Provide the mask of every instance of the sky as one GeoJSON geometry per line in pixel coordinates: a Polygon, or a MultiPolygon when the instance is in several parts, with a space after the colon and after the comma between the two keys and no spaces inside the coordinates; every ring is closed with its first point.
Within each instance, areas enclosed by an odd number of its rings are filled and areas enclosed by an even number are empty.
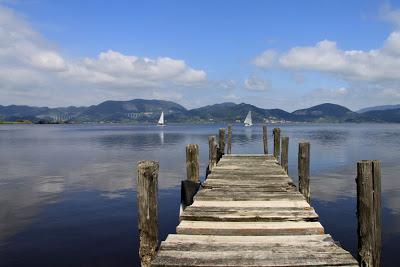
{"type": "Polygon", "coordinates": [[[0,0],[0,106],[13,104],[41,106],[84,106],[96,104],[106,100],[128,100],[136,98],[171,100],[189,108],[224,102],[249,103],[264,108],[280,108],[290,111],[328,102],[344,105],[353,110],[375,105],[400,104],[400,1],[241,1],[237,0],[167,1],[106,1],[0,0]]]}

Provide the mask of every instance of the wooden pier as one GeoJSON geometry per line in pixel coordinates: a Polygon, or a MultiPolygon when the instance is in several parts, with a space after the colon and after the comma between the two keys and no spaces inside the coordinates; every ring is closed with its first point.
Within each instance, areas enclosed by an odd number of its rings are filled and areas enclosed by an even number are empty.
{"type": "MultiPolygon", "coordinates": [[[[324,229],[314,208],[310,206],[309,173],[309,143],[305,142],[299,144],[299,190],[287,173],[287,164],[288,138],[284,136],[282,144],[283,158],[278,154],[278,150],[274,148],[274,155],[265,154],[253,155],[224,154],[224,141],[219,140],[219,147],[213,135],[209,139],[209,163],[206,180],[199,189],[198,166],[196,162],[198,155],[198,145],[188,145],[186,149],[188,174],[187,180],[182,183],[183,210],[180,214],[180,222],[176,229],[176,234],[170,234],[161,244],[152,258],[151,263],[142,261],[142,266],[313,266],[359,266],[359,264],[348,251],[344,250],[324,229]]],[[[370,235],[364,232],[363,237],[369,241],[359,243],[359,254],[364,266],[379,266],[380,254],[374,253],[376,247],[369,245],[381,242],[370,239],[370,235]]],[[[370,215],[376,217],[376,225],[380,225],[380,217],[373,212],[374,207],[370,205],[363,210],[371,210],[370,215]]],[[[280,131],[274,131],[275,147],[280,136],[280,131]]],[[[146,255],[153,254],[154,245],[148,251],[146,255]]],[[[366,225],[369,219],[364,219],[360,225],[366,225]]],[[[365,175],[359,175],[358,180],[362,180],[365,175]]],[[[264,153],[268,150],[264,141],[264,153]]],[[[144,232],[149,226],[144,226],[144,232]]],[[[227,147],[231,147],[230,140],[227,147]]],[[[150,236],[154,236],[150,230],[150,236]]]]}

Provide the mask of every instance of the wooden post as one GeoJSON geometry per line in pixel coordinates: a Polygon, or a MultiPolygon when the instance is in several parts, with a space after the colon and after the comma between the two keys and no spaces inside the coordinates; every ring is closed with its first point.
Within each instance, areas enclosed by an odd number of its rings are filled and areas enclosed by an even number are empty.
{"type": "Polygon", "coordinates": [[[157,199],[158,181],[159,163],[156,161],[139,161],[137,167],[137,194],[138,216],[138,225],[140,244],[139,251],[139,255],[141,262],[141,266],[146,267],[150,266],[155,256],[158,243],[158,228],[157,199]]]}
{"type": "Polygon", "coordinates": [[[220,128],[219,131],[219,148],[221,156],[225,154],[225,128],[220,128]]]}
{"type": "Polygon", "coordinates": [[[215,168],[217,161],[217,149],[216,140],[216,136],[210,136],[208,137],[209,145],[209,163],[208,168],[209,172],[211,172],[214,166],[215,168]]]}
{"type": "Polygon", "coordinates": [[[263,127],[263,142],[264,154],[268,154],[268,136],[267,127],[265,124],[263,127]]]}
{"type": "Polygon", "coordinates": [[[308,142],[301,142],[300,144],[299,142],[298,161],[298,165],[299,187],[299,191],[303,194],[306,199],[307,202],[310,203],[310,186],[309,182],[310,168],[310,143],[308,142]]]}
{"type": "Polygon", "coordinates": [[[186,147],[186,162],[187,176],[187,180],[191,181],[196,183],[199,182],[199,148],[197,144],[188,144],[186,147]]]}
{"type": "Polygon", "coordinates": [[[274,155],[275,159],[279,162],[280,152],[280,128],[275,128],[273,129],[274,141],[274,155]]]}
{"type": "Polygon", "coordinates": [[[284,170],[288,173],[288,155],[289,141],[289,137],[282,137],[281,152],[281,165],[284,170]]]}
{"type": "Polygon", "coordinates": [[[232,127],[230,124],[228,127],[228,137],[227,150],[227,154],[231,154],[232,144],[232,127]]]}
{"type": "Polygon", "coordinates": [[[357,176],[356,180],[357,186],[357,205],[358,227],[358,258],[360,266],[371,267],[380,267],[381,241],[381,166],[380,161],[369,161],[365,160],[357,162],[357,176]]]}

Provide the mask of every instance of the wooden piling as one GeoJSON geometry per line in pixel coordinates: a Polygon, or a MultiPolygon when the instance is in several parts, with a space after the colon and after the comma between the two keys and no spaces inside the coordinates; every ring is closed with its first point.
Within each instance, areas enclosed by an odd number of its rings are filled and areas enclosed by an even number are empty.
{"type": "Polygon", "coordinates": [[[210,173],[215,166],[216,166],[217,160],[217,149],[216,136],[210,136],[208,137],[209,145],[209,161],[208,170],[210,173]]]}
{"type": "Polygon", "coordinates": [[[146,267],[150,266],[152,261],[156,255],[156,251],[158,243],[158,228],[157,199],[158,181],[159,163],[156,161],[139,161],[137,167],[137,194],[138,216],[138,226],[140,243],[139,250],[139,255],[142,267],[146,267]]]}
{"type": "Polygon", "coordinates": [[[301,142],[300,144],[299,142],[298,161],[298,165],[299,187],[299,191],[303,194],[309,204],[310,202],[310,186],[309,182],[310,168],[310,143],[308,142],[301,142]]]}
{"type": "Polygon", "coordinates": [[[219,131],[219,150],[221,155],[220,156],[224,155],[225,153],[225,128],[220,128],[219,131]]]}
{"type": "Polygon", "coordinates": [[[276,159],[279,163],[280,153],[280,128],[275,128],[273,129],[274,143],[274,154],[273,154],[276,159]]]}
{"type": "Polygon", "coordinates": [[[282,137],[281,144],[281,165],[282,167],[288,175],[288,155],[289,141],[289,137],[282,137]]]}
{"type": "Polygon", "coordinates": [[[267,127],[265,124],[263,127],[263,142],[264,154],[268,154],[268,136],[267,127]]]}
{"type": "Polygon", "coordinates": [[[380,267],[381,241],[381,165],[379,161],[364,160],[357,163],[357,176],[356,180],[357,186],[357,205],[358,227],[358,258],[360,266],[371,267],[380,267]]]}
{"type": "Polygon", "coordinates": [[[199,148],[197,144],[188,144],[186,147],[186,162],[187,176],[187,180],[191,181],[196,183],[199,182],[199,148]]]}
{"type": "Polygon", "coordinates": [[[227,150],[227,154],[231,154],[232,146],[232,125],[229,125],[228,128],[228,135],[227,150]]]}

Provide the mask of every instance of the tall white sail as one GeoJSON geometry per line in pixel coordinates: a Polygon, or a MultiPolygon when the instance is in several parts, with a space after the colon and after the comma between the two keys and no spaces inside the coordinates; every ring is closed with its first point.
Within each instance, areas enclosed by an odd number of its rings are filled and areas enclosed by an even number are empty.
{"type": "Polygon", "coordinates": [[[252,122],[251,111],[249,111],[244,121],[246,127],[247,126],[252,126],[253,124],[252,122]]]}
{"type": "Polygon", "coordinates": [[[162,112],[158,122],[158,125],[164,125],[164,113],[162,112]]]}

